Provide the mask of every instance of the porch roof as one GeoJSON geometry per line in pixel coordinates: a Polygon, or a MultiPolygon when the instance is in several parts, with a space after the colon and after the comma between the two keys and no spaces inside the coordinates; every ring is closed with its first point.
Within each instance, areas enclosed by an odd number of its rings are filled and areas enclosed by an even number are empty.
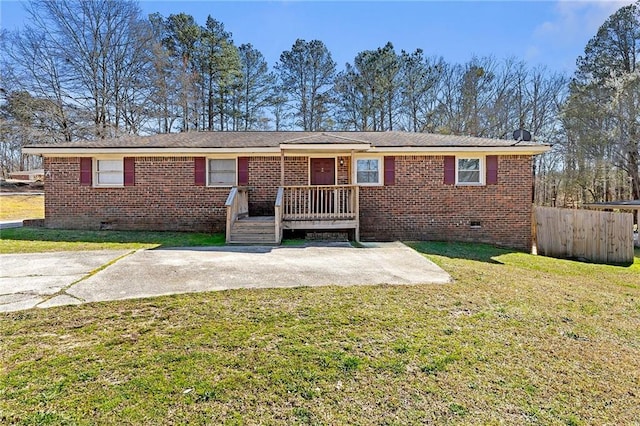
{"type": "Polygon", "coordinates": [[[507,151],[527,151],[533,153],[539,153],[548,150],[551,146],[531,141],[520,141],[463,136],[393,131],[389,132],[313,132],[291,131],[249,131],[247,132],[189,132],[143,136],[129,136],[99,140],[87,140],[54,144],[29,145],[22,149],[25,153],[47,155],[70,154],[146,152],[188,153],[196,151],[225,152],[244,152],[248,151],[278,153],[282,150],[307,147],[309,149],[320,147],[324,150],[334,148],[338,150],[352,149],[360,151],[365,150],[391,151],[438,150],[500,149],[507,151]]]}

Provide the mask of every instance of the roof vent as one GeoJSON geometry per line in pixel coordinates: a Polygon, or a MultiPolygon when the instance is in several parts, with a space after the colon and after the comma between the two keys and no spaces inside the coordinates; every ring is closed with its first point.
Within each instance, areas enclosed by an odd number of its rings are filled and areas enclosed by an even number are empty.
{"type": "Polygon", "coordinates": [[[518,129],[513,132],[513,139],[517,141],[531,141],[531,133],[526,130],[522,129],[518,129]]]}

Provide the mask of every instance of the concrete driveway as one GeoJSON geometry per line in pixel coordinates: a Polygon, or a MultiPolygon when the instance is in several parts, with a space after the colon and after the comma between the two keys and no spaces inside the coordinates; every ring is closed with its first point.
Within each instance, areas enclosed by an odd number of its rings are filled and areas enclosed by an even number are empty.
{"type": "Polygon", "coordinates": [[[10,221],[0,221],[0,229],[18,228],[23,226],[23,221],[21,220],[12,220],[10,221]]]}
{"type": "Polygon", "coordinates": [[[0,256],[0,311],[13,311],[37,307],[45,307],[92,302],[157,296],[170,294],[234,289],[338,285],[372,285],[379,284],[402,285],[451,282],[450,276],[432,262],[401,243],[368,243],[365,248],[355,248],[345,243],[337,243],[294,247],[260,247],[256,246],[164,249],[131,251],[115,251],[48,253],[0,256]]]}

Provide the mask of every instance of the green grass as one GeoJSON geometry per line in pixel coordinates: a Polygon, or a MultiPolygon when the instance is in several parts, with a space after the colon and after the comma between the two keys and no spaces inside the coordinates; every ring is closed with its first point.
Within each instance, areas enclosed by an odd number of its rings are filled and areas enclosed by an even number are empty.
{"type": "Polygon", "coordinates": [[[556,425],[634,424],[640,417],[640,258],[630,267],[589,264],[530,255],[481,245],[434,243],[417,243],[413,246],[450,272],[456,281],[448,285],[337,287],[229,291],[93,304],[0,314],[0,423],[7,424],[393,424],[549,424],[556,425]]]}
{"type": "Polygon", "coordinates": [[[40,228],[14,228],[0,230],[0,254],[58,251],[76,251],[114,249],[135,249],[165,247],[212,246],[224,245],[225,239],[223,234],[186,233],[182,232],[154,232],[132,231],[93,231],[59,230],[40,228]]]}
{"type": "Polygon", "coordinates": [[[0,198],[0,221],[10,220],[33,219],[44,218],[44,195],[2,195],[0,198]]]}
{"type": "Polygon", "coordinates": [[[286,238],[281,241],[281,246],[302,246],[308,243],[310,241],[300,238],[286,238]]]}

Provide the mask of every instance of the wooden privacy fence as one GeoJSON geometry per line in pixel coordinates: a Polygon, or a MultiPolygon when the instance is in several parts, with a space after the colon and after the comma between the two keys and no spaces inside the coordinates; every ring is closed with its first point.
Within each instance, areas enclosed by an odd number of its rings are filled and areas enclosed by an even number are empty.
{"type": "Polygon", "coordinates": [[[618,213],[598,211],[544,207],[534,207],[533,213],[534,235],[538,254],[555,257],[584,258],[593,262],[606,263],[632,263],[634,258],[633,239],[633,215],[629,213],[618,213]]]}

